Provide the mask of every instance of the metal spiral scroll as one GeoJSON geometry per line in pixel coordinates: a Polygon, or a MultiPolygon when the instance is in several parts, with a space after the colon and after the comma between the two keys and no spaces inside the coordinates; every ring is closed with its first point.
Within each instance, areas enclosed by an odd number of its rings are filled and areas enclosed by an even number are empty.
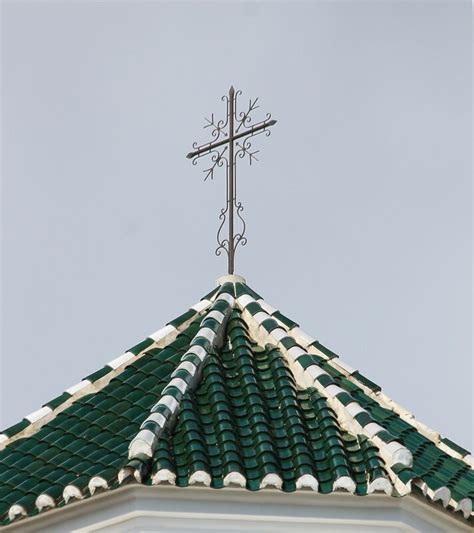
{"type": "Polygon", "coordinates": [[[234,205],[236,209],[236,213],[238,217],[242,223],[242,232],[235,234],[234,239],[234,252],[238,245],[245,246],[247,243],[247,237],[245,237],[246,227],[246,223],[244,219],[241,215],[241,213],[244,209],[241,202],[237,203],[234,199],[234,205]]]}
{"type": "MultiPolygon", "coordinates": [[[[220,209],[219,219],[221,222],[218,228],[216,238],[218,245],[215,251],[215,256],[220,256],[224,250],[229,256],[229,252],[230,246],[229,239],[223,238],[221,234],[224,226],[227,220],[227,214],[229,211],[229,186],[227,178],[226,180],[226,203],[225,207],[220,209]]],[[[226,170],[226,174],[228,174],[228,167],[226,170]]]]}
{"type": "Polygon", "coordinates": [[[205,123],[204,129],[210,129],[212,141],[200,145],[196,142],[193,143],[193,151],[186,155],[196,166],[199,159],[205,156],[210,156],[210,166],[203,170],[205,182],[208,178],[213,179],[216,169],[226,165],[226,205],[221,210],[219,216],[220,223],[217,233],[217,247],[214,252],[219,257],[224,250],[228,256],[229,274],[233,274],[235,251],[239,244],[243,246],[247,244],[246,229],[246,224],[242,215],[243,207],[242,203],[236,199],[237,188],[236,169],[238,159],[248,158],[250,165],[258,160],[256,156],[260,151],[253,148],[251,140],[254,137],[263,133],[268,137],[271,133],[268,128],[274,125],[276,121],[271,119],[271,115],[267,114],[265,119],[258,122],[253,122],[252,113],[259,108],[258,98],[250,99],[247,108],[241,111],[237,111],[237,101],[242,92],[236,91],[231,86],[228,96],[224,95],[221,100],[226,102],[226,119],[216,119],[213,113],[210,118],[205,118],[205,123]],[[242,228],[240,232],[234,233],[234,213],[239,220],[242,228]],[[222,233],[227,222],[229,229],[229,237],[224,237],[222,233]]]}

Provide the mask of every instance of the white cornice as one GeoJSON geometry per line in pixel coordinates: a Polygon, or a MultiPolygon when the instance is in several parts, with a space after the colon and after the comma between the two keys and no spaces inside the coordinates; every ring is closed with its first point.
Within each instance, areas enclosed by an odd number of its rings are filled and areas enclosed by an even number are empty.
{"type": "Polygon", "coordinates": [[[44,514],[22,520],[1,529],[4,531],[16,531],[24,533],[47,531],[54,533],[67,530],[76,533],[87,533],[95,531],[116,531],[120,524],[128,523],[131,527],[132,520],[139,519],[141,524],[168,526],[173,523],[176,531],[193,525],[206,527],[222,525],[223,531],[229,522],[241,522],[250,531],[259,524],[266,530],[276,521],[280,524],[296,524],[292,530],[300,532],[311,531],[320,523],[330,532],[333,526],[338,526],[341,531],[362,531],[366,530],[393,531],[394,526],[405,531],[427,530],[434,531],[471,531],[466,522],[451,516],[413,495],[397,498],[379,494],[356,498],[349,493],[318,494],[311,490],[286,493],[270,488],[257,492],[252,492],[230,487],[220,490],[203,487],[190,487],[126,485],[120,488],[97,495],[92,498],[70,503],[66,507],[53,509],[44,514]]]}

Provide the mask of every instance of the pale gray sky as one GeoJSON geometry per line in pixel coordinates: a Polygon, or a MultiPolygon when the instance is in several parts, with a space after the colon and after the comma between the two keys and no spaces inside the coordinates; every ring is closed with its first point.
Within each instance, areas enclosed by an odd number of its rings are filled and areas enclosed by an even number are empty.
{"type": "Polygon", "coordinates": [[[239,166],[239,193],[246,210],[249,244],[237,254],[237,270],[259,294],[360,370],[424,422],[460,444],[470,447],[472,430],[471,353],[470,2],[442,2],[170,3],[158,2],[46,2],[8,1],[2,2],[3,294],[1,397],[2,427],[11,425],[181,313],[212,288],[217,277],[225,272],[225,260],[212,255],[219,211],[224,199],[223,175],[207,183],[185,157],[193,140],[206,140],[202,117],[224,111],[220,98],[232,83],[248,96],[260,96],[262,108],[278,120],[271,138],[259,138],[260,161],[255,167],[239,166]]]}

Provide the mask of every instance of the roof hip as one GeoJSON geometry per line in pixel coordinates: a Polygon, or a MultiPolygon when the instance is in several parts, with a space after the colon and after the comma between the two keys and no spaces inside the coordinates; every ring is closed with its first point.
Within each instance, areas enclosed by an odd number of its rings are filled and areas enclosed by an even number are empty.
{"type": "Polygon", "coordinates": [[[425,426],[382,393],[381,388],[346,363],[254,292],[240,276],[225,276],[218,281],[218,287],[184,313],[65,392],[0,435],[0,526],[128,483],[189,485],[199,484],[220,488],[233,484],[252,491],[272,487],[286,491],[308,488],[322,494],[340,490],[360,495],[382,492],[396,496],[416,492],[469,519],[472,515],[474,477],[468,452],[425,426]]]}

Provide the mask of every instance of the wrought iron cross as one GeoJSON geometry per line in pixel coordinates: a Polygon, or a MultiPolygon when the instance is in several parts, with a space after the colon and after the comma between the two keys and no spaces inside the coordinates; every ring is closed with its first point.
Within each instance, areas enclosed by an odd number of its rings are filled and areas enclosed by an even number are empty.
{"type": "Polygon", "coordinates": [[[270,135],[269,127],[273,126],[277,121],[271,119],[271,115],[267,114],[265,119],[259,122],[253,123],[251,113],[258,108],[258,98],[250,99],[247,110],[237,112],[237,97],[242,94],[241,90],[236,91],[231,87],[228,94],[222,97],[221,101],[226,101],[227,109],[226,119],[216,121],[213,113],[210,119],[206,118],[204,129],[211,128],[212,141],[208,143],[199,145],[194,141],[193,146],[194,151],[187,154],[187,158],[192,159],[195,166],[201,157],[211,155],[211,166],[203,171],[205,173],[204,182],[209,178],[213,179],[216,168],[226,165],[226,206],[222,208],[219,217],[221,221],[217,234],[217,240],[218,246],[214,252],[219,256],[224,250],[228,257],[228,273],[233,275],[235,250],[239,244],[245,245],[247,241],[245,235],[246,225],[241,213],[243,209],[241,202],[236,200],[236,163],[238,158],[242,159],[248,156],[250,165],[259,159],[255,156],[260,150],[254,150],[250,141],[252,137],[265,132],[266,137],[270,135]],[[242,230],[234,234],[234,212],[242,223],[242,230]],[[223,238],[221,234],[226,221],[228,219],[228,238],[223,238]]]}

